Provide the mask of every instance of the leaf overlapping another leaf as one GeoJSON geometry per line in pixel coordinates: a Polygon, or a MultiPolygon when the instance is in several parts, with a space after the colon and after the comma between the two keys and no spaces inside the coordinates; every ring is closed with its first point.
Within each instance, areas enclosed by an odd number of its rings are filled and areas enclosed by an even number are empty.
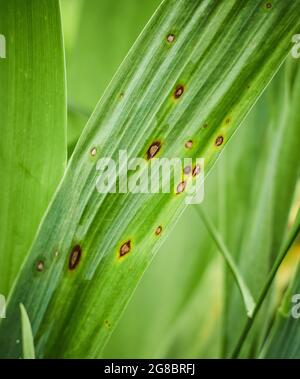
{"type": "Polygon", "coordinates": [[[119,149],[126,149],[129,157],[145,155],[152,142],[158,139],[163,142],[159,155],[168,157],[203,156],[206,160],[206,172],[210,171],[220,152],[264,89],[290,50],[292,36],[300,25],[299,1],[274,1],[272,9],[266,10],[264,2],[216,1],[167,0],[160,7],[135,44],[98,105],[80,139],[58,191],[45,217],[29,257],[10,298],[7,320],[0,325],[0,336],[3,343],[0,347],[0,355],[12,357],[19,355],[19,347],[9,343],[20,335],[20,330],[17,326],[17,303],[24,302],[31,321],[38,357],[96,357],[100,354],[140,278],[161,243],[185,208],[184,194],[150,194],[146,195],[122,194],[99,195],[95,189],[96,163],[98,156],[108,156],[117,159],[119,149]],[[70,254],[78,244],[81,250],[80,262],[72,273],[68,269],[70,254]],[[119,248],[130,239],[132,248],[124,259],[118,260],[119,248]],[[41,272],[33,272],[37,259],[43,259],[45,269],[41,272]],[[158,239],[154,232],[158,225],[163,225],[163,233],[158,239]],[[185,141],[193,139],[193,150],[185,150],[185,141]],[[171,44],[166,37],[173,32],[176,38],[171,44]],[[180,97],[173,95],[179,85],[182,89],[180,97]],[[95,148],[98,153],[91,157],[90,151],[95,148]]]}

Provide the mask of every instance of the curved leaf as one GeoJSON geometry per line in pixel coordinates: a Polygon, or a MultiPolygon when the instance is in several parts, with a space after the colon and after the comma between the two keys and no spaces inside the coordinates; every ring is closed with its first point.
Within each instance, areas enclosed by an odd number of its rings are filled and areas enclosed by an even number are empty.
{"type": "Polygon", "coordinates": [[[81,137],[53,203],[47,213],[31,252],[12,294],[8,307],[6,320],[0,324],[0,355],[13,357],[19,353],[18,346],[9,342],[19,336],[20,330],[16,326],[16,308],[20,300],[24,303],[31,319],[38,357],[94,357],[100,354],[140,278],[158,248],[186,206],[184,193],[156,194],[100,194],[95,190],[96,164],[98,157],[111,157],[117,162],[119,150],[126,149],[129,157],[144,157],[154,141],[161,140],[160,157],[204,157],[208,173],[225,145],[268,83],[291,48],[291,37],[300,25],[299,1],[274,1],[271,9],[263,2],[217,1],[167,0],[160,7],[135,44],[102,98],[81,137]],[[37,260],[43,260],[44,271],[35,272],[37,260]],[[193,149],[186,149],[185,141],[193,139],[193,149]],[[163,226],[159,237],[155,232],[159,224],[163,226]],[[126,243],[126,256],[121,248],[126,243]]]}

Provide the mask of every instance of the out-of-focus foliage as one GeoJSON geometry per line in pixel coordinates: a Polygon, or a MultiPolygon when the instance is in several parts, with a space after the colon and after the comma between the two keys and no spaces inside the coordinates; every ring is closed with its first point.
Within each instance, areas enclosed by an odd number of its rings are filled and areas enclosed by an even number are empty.
{"type": "Polygon", "coordinates": [[[110,81],[136,39],[160,3],[160,0],[61,0],[66,41],[68,97],[68,152],[71,154],[86,122],[110,81]]]}

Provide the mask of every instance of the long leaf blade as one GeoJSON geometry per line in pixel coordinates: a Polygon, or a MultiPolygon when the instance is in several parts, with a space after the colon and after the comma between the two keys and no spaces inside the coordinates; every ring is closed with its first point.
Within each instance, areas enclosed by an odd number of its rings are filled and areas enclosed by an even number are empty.
{"type": "Polygon", "coordinates": [[[218,231],[214,225],[201,208],[198,207],[196,208],[202,219],[213,240],[217,246],[234,278],[236,282],[242,296],[246,311],[248,317],[251,318],[255,307],[255,301],[248,286],[244,279],[244,278],[232,256],[218,231]]]}
{"type": "Polygon", "coordinates": [[[0,355],[15,356],[18,352],[18,347],[8,342],[20,333],[15,323],[16,304],[23,301],[31,316],[38,357],[92,357],[99,356],[141,276],[159,246],[186,205],[183,197],[175,194],[98,194],[95,189],[96,161],[99,156],[108,156],[118,161],[118,150],[126,148],[129,157],[144,156],[154,140],[160,139],[163,143],[159,154],[168,157],[203,156],[206,160],[206,171],[210,170],[224,145],[231,136],[272,77],[291,47],[291,37],[300,25],[298,1],[275,2],[271,11],[265,8],[263,3],[232,1],[225,2],[213,1],[168,0],[163,3],[134,46],[98,105],[85,130],[70,161],[65,177],[48,212],[8,305],[8,318],[0,326],[0,336],[5,343],[0,347],[0,355]],[[131,241],[129,254],[122,258],[119,251],[127,240],[131,241]],[[40,273],[32,272],[38,258],[43,260],[45,269],[40,273]],[[185,149],[185,140],[193,138],[194,147],[190,153],[185,149]],[[158,237],[155,233],[159,224],[163,226],[163,233],[158,237]],[[175,38],[170,44],[169,33],[174,33],[175,38]],[[77,267],[73,271],[74,256],[77,267]],[[179,85],[181,98],[177,98],[179,85]]]}
{"type": "Polygon", "coordinates": [[[6,36],[7,59],[0,59],[0,118],[1,122],[0,165],[1,194],[0,201],[0,292],[7,295],[33,240],[42,217],[64,171],[66,163],[66,103],[64,58],[58,1],[0,0],[0,31],[6,36]]]}
{"type": "Polygon", "coordinates": [[[23,358],[26,359],[35,359],[35,353],[34,344],[31,325],[30,322],[27,312],[23,304],[20,304],[21,317],[22,331],[22,336],[23,358]]]}

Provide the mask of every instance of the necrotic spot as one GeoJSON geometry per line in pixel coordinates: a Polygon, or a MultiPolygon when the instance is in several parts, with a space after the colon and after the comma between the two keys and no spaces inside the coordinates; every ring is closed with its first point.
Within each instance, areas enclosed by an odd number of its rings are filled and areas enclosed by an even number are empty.
{"type": "Polygon", "coordinates": [[[186,185],[186,183],[187,182],[183,181],[179,183],[177,187],[177,194],[178,194],[182,193],[185,189],[186,185]]]}
{"type": "Polygon", "coordinates": [[[190,175],[191,170],[191,166],[186,166],[184,169],[184,174],[188,175],[189,173],[190,175]]]}
{"type": "Polygon", "coordinates": [[[175,35],[173,34],[169,34],[167,37],[167,41],[170,43],[172,43],[174,41],[175,37],[175,35]]]}
{"type": "Polygon", "coordinates": [[[191,149],[193,145],[193,144],[192,140],[190,140],[185,143],[185,147],[188,149],[191,149]]]}
{"type": "Polygon", "coordinates": [[[180,85],[176,87],[174,94],[174,98],[177,99],[181,97],[184,92],[184,87],[181,85],[180,85]]]}
{"type": "Polygon", "coordinates": [[[39,260],[36,264],[36,267],[37,271],[42,272],[44,269],[44,262],[40,260],[40,262],[39,260]]]}
{"type": "Polygon", "coordinates": [[[125,242],[120,248],[119,252],[119,256],[122,257],[129,253],[131,249],[131,241],[129,240],[125,242]]]}
{"type": "Polygon", "coordinates": [[[94,146],[94,148],[92,148],[90,154],[91,152],[91,156],[95,156],[97,152],[97,150],[94,146]]]}
{"type": "Polygon", "coordinates": [[[201,169],[199,165],[196,165],[193,170],[192,175],[193,176],[195,176],[199,174],[201,169]]]}
{"type": "Polygon", "coordinates": [[[74,270],[77,266],[79,263],[81,257],[82,251],[80,246],[79,245],[75,245],[77,246],[74,246],[70,254],[69,261],[69,268],[70,270],[74,270]]]}
{"type": "Polygon", "coordinates": [[[222,144],[224,140],[223,136],[219,136],[216,138],[215,145],[218,146],[222,145],[222,144]]]}
{"type": "Polygon", "coordinates": [[[157,236],[161,234],[162,230],[162,226],[158,226],[155,231],[155,233],[157,236]]]}
{"type": "Polygon", "coordinates": [[[149,160],[153,158],[159,151],[161,147],[161,143],[159,141],[155,141],[155,143],[154,141],[148,149],[147,152],[147,159],[149,160]]]}

